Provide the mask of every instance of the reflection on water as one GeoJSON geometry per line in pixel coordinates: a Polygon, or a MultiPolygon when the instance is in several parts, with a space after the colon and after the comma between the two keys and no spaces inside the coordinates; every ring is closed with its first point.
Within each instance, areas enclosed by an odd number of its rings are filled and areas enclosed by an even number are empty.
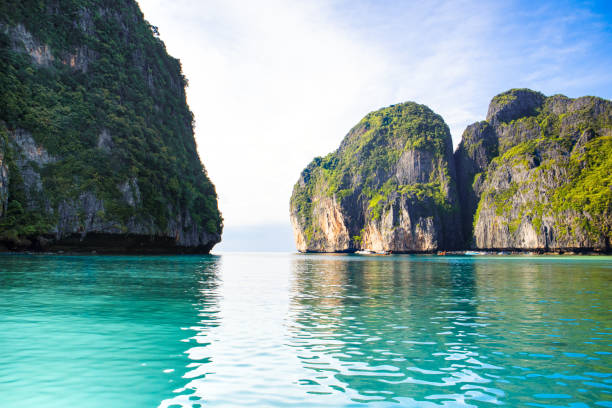
{"type": "Polygon", "coordinates": [[[0,407],[144,407],[157,406],[163,395],[170,395],[183,381],[183,376],[190,361],[184,353],[184,332],[181,328],[206,325],[194,313],[194,308],[208,311],[212,317],[216,311],[219,257],[118,257],[0,255],[0,407]]]}
{"type": "Polygon", "coordinates": [[[229,254],[217,257],[0,256],[0,406],[175,407],[286,407],[398,406],[415,407],[479,407],[483,406],[588,407],[612,407],[612,258],[486,258],[411,256],[377,257],[264,254],[229,254]]]}
{"type": "Polygon", "coordinates": [[[478,406],[492,404],[547,406],[586,406],[598,402],[604,406],[611,397],[612,381],[610,352],[612,348],[612,325],[609,300],[611,275],[610,263],[590,264],[544,260],[491,259],[404,257],[367,259],[354,257],[333,258],[319,257],[298,257],[293,264],[295,278],[292,290],[292,347],[310,373],[301,380],[301,386],[316,395],[341,393],[354,402],[369,402],[375,405],[430,406],[478,406]]]}

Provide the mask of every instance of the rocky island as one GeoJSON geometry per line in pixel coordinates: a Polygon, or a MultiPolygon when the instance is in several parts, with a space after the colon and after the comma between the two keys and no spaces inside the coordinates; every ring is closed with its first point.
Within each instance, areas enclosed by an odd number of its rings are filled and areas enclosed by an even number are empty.
{"type": "Polygon", "coordinates": [[[337,151],[323,158],[317,158],[302,172],[291,197],[290,212],[298,250],[304,252],[351,252],[359,250],[402,252],[425,252],[454,249],[517,250],[539,250],[543,251],[582,250],[609,252],[612,232],[612,102],[591,96],[572,99],[559,95],[548,97],[529,89],[514,89],[493,97],[485,120],[468,126],[457,149],[453,154],[449,131],[441,118],[426,107],[409,102],[370,113],[345,137],[337,151]]]}
{"type": "Polygon", "coordinates": [[[114,252],[190,252],[207,253],[220,240],[222,223],[215,190],[197,154],[193,131],[193,116],[186,103],[185,88],[187,81],[181,71],[180,62],[168,55],[155,27],[147,24],[135,0],[90,0],[85,2],[1,2],[0,7],[0,217],[0,248],[12,250],[56,250],[114,252]]]}
{"type": "Polygon", "coordinates": [[[449,129],[441,117],[423,105],[409,102],[388,107],[369,114],[356,125],[343,140],[338,150],[322,158],[315,158],[302,173],[294,188],[291,200],[291,214],[298,250],[324,252],[351,252],[362,249],[401,252],[423,252],[446,248],[458,248],[461,244],[460,213],[451,136],[449,129]]]}

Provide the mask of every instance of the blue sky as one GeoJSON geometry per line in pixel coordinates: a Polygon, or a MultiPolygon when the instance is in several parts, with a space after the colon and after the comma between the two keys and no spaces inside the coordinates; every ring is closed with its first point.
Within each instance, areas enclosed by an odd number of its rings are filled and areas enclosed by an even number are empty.
{"type": "MultiPolygon", "coordinates": [[[[490,98],[510,88],[529,87],[549,95],[559,93],[572,97],[594,95],[610,99],[612,95],[612,1],[436,1],[312,0],[308,1],[262,0],[251,2],[240,0],[138,0],[147,20],[158,27],[170,54],[180,59],[189,82],[188,102],[195,116],[199,153],[217,189],[227,231],[223,239],[232,246],[232,236],[245,238],[236,231],[287,230],[289,196],[301,170],[316,156],[322,156],[335,149],[349,129],[367,113],[384,106],[410,100],[425,104],[444,117],[457,144],[466,125],[485,117],[490,98]]],[[[270,250],[281,245],[270,240],[270,250]]]]}

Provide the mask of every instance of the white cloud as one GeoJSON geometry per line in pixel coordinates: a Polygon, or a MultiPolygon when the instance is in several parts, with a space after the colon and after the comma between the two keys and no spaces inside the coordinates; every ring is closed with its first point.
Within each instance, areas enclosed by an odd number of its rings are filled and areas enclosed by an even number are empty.
{"type": "Polygon", "coordinates": [[[466,1],[410,3],[406,2],[328,1],[295,1],[263,0],[252,2],[233,0],[178,0],[171,2],[159,0],[138,0],[146,18],[158,27],[170,54],[181,59],[184,72],[189,80],[188,102],[196,120],[196,134],[200,155],[217,189],[226,226],[288,222],[288,202],[292,187],[300,172],[312,158],[334,150],[348,130],[370,111],[395,103],[410,100],[426,104],[443,116],[450,127],[456,145],[466,124],[485,118],[489,98],[508,88],[528,86],[549,93],[568,92],[597,93],[605,63],[580,72],[567,69],[576,58],[587,57],[595,45],[572,31],[586,19],[594,17],[584,12],[571,15],[544,6],[524,15],[510,5],[466,1]]]}
{"type": "Polygon", "coordinates": [[[189,80],[188,102],[195,115],[197,141],[201,157],[218,191],[221,209],[227,225],[254,224],[286,220],[288,216],[288,202],[292,186],[304,166],[316,155],[324,154],[334,149],[342,137],[367,109],[384,103],[385,98],[372,97],[373,90],[363,84],[374,84],[385,72],[385,59],[376,49],[354,41],[348,33],[334,27],[333,22],[325,20],[325,10],[312,3],[214,1],[202,2],[184,0],[173,2],[171,8],[159,0],[141,0],[140,4],[151,23],[157,25],[170,53],[181,59],[184,71],[189,80]]]}

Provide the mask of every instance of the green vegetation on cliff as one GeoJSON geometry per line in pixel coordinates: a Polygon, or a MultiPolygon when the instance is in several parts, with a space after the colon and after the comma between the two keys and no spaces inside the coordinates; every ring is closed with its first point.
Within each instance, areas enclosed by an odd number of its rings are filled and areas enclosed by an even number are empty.
{"type": "MultiPolygon", "coordinates": [[[[359,181],[359,186],[371,200],[386,200],[391,192],[407,194],[416,189],[415,185],[400,185],[392,179],[388,179],[388,175],[396,165],[402,153],[408,150],[428,150],[435,156],[443,156],[450,131],[442,118],[425,106],[410,102],[391,106],[368,114],[349,133],[338,150],[322,158],[317,156],[305,171],[310,181],[309,186],[320,184],[325,185],[325,193],[329,196],[335,195],[339,200],[353,193],[355,181],[359,181]]],[[[423,184],[419,197],[433,197],[445,188],[439,174],[431,172],[427,185],[423,184]]],[[[292,202],[307,216],[308,199],[313,193],[299,188],[295,192],[292,202]]]]}
{"type": "Polygon", "coordinates": [[[18,243],[25,237],[38,234],[42,231],[49,231],[52,227],[46,215],[39,211],[29,211],[25,205],[27,201],[23,180],[13,157],[10,146],[8,144],[8,137],[6,129],[2,123],[0,123],[0,146],[2,161],[11,176],[9,181],[7,194],[9,198],[6,204],[5,212],[0,219],[0,239],[7,240],[18,243]]]}
{"type": "MultiPolygon", "coordinates": [[[[612,237],[612,102],[594,97],[572,99],[559,95],[546,98],[542,94],[527,90],[512,90],[494,98],[489,109],[488,120],[496,124],[500,153],[492,159],[486,171],[482,189],[478,191],[480,200],[474,219],[474,229],[480,221],[485,229],[492,223],[489,213],[482,219],[484,208],[492,208],[499,221],[504,222],[508,229],[509,236],[507,241],[500,239],[496,242],[523,242],[517,230],[521,223],[529,223],[543,246],[553,245],[558,247],[607,246],[612,237]]],[[[474,231],[478,235],[483,231],[474,231]]]]}
{"type": "Polygon", "coordinates": [[[352,177],[361,177],[365,186],[376,189],[381,184],[379,174],[389,172],[399,159],[402,153],[408,150],[429,150],[435,155],[443,155],[449,132],[448,128],[441,117],[423,105],[409,102],[390,106],[368,114],[353,128],[336,153],[326,156],[338,164],[326,175],[332,188],[336,186],[342,186],[342,176],[348,174],[352,177]]]}
{"type": "Polygon", "coordinates": [[[454,170],[452,163],[452,147],[449,129],[441,117],[425,106],[410,102],[390,106],[368,114],[348,133],[337,150],[324,157],[316,157],[302,173],[301,177],[294,188],[290,203],[292,211],[307,241],[318,238],[316,217],[322,216],[316,210],[319,201],[331,199],[339,205],[345,218],[350,219],[348,229],[354,245],[358,247],[362,245],[363,225],[370,220],[377,221],[391,210],[391,206],[404,201],[419,208],[418,214],[411,214],[416,219],[427,214],[449,214],[458,209],[454,195],[454,181],[450,175],[454,170]]]}
{"type": "Polygon", "coordinates": [[[368,114],[349,133],[338,150],[323,157],[316,157],[304,171],[302,177],[307,181],[304,187],[296,184],[291,202],[306,223],[310,225],[311,211],[310,199],[313,195],[315,186],[325,186],[323,192],[329,196],[335,196],[340,200],[354,193],[353,180],[360,180],[359,186],[370,200],[368,205],[373,211],[374,218],[379,215],[378,206],[386,200],[392,191],[399,191],[399,186],[391,180],[384,180],[381,184],[381,175],[389,172],[396,163],[403,151],[410,149],[425,148],[438,152],[444,149],[444,137],[448,129],[442,119],[425,106],[412,103],[405,103],[388,107],[368,114]]]}
{"type": "Polygon", "coordinates": [[[557,213],[570,209],[580,212],[586,215],[578,221],[580,225],[592,238],[602,235],[612,239],[612,136],[603,136],[588,142],[584,147],[584,152],[572,154],[569,161],[568,170],[570,177],[570,182],[559,187],[554,193],[552,199],[552,208],[557,213]]]}
{"type": "MultiPolygon", "coordinates": [[[[103,0],[15,1],[0,2],[0,119],[0,135],[5,141],[9,133],[21,128],[31,134],[36,144],[44,148],[53,159],[40,170],[44,194],[40,201],[54,209],[66,198],[77,199],[84,192],[91,192],[104,202],[104,219],[113,220],[121,230],[129,220],[151,221],[162,230],[178,212],[183,217],[188,213],[194,224],[213,234],[220,234],[222,225],[214,187],[208,178],[198,156],[193,136],[193,117],[186,104],[184,89],[187,83],[178,60],[168,56],[155,28],[147,24],[134,0],[103,0]],[[137,180],[140,199],[136,205],[128,204],[118,186],[130,180],[137,180]]],[[[11,165],[8,215],[0,220],[4,235],[31,235],[50,232],[48,227],[57,221],[57,210],[52,217],[39,206],[26,205],[22,178],[16,166],[11,165]]],[[[8,148],[7,161],[15,161],[18,153],[8,148]]]]}

